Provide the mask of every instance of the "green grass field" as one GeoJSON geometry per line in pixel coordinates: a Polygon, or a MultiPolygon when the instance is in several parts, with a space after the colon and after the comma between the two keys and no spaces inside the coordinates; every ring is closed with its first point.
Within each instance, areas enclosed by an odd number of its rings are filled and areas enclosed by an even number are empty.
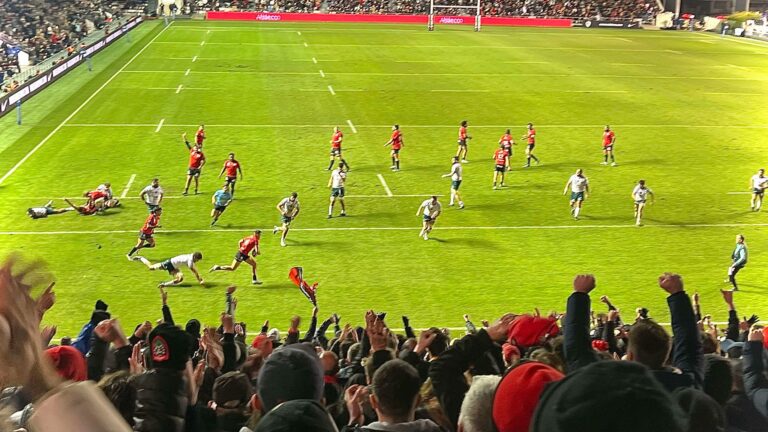
{"type": "Polygon", "coordinates": [[[735,300],[740,311],[766,315],[767,213],[749,212],[748,179],[766,160],[768,47],[759,43],[698,34],[586,29],[549,29],[441,27],[429,33],[422,26],[329,24],[177,22],[165,29],[157,22],[147,23],[94,59],[94,73],[81,67],[25,105],[25,124],[17,127],[13,115],[0,119],[0,174],[4,174],[46,139],[0,186],[0,253],[15,251],[46,260],[57,279],[58,301],[45,320],[59,325],[59,335],[73,335],[88,318],[96,298],[104,299],[127,326],[161,315],[157,284],[168,276],[124,259],[147,213],[136,194],[157,175],[167,194],[156,248],[142,253],[153,261],[196,250],[204,252],[201,268],[231,262],[239,239],[254,227],[269,229],[280,220],[274,205],[295,190],[303,207],[286,248],[265,232],[259,264],[264,286],[252,287],[247,266],[235,273],[206,275],[206,287],[197,286],[189,271],[184,286],[169,289],[170,304],[178,321],[196,317],[212,324],[223,306],[223,289],[229,284],[240,285],[238,319],[250,322],[252,331],[265,319],[282,328],[292,314],[310,315],[310,305],[286,277],[290,266],[302,265],[310,282],[319,281],[320,316],[339,312],[345,321],[359,322],[368,307],[411,317],[414,326],[461,326],[461,314],[490,319],[506,311],[563,310],[573,274],[592,271],[598,278],[597,294],[606,294],[627,313],[643,304],[662,322],[668,321],[665,296],[654,280],[663,270],[683,273],[689,291],[700,291],[704,310],[721,322],[727,316],[719,296],[736,233],[746,234],[751,262],[739,276],[743,288],[735,300]],[[43,220],[28,220],[25,209],[54,198],[75,196],[108,180],[119,196],[135,173],[123,207],[102,216],[55,215],[43,220]],[[492,154],[505,127],[518,139],[529,121],[536,124],[541,165],[523,171],[523,146],[518,144],[506,190],[491,190],[492,154]],[[327,220],[328,142],[335,124],[345,131],[345,156],[352,168],[347,185],[349,217],[327,220]],[[209,228],[210,196],[222,183],[215,178],[227,154],[234,151],[245,172],[234,202],[214,230],[209,228]],[[448,172],[459,121],[468,119],[472,138],[462,188],[467,209],[447,208],[450,181],[440,176],[448,172]],[[188,155],[179,134],[193,134],[198,123],[206,123],[208,167],[203,171],[200,196],[181,197],[188,155]],[[563,187],[570,174],[583,167],[593,190],[579,222],[571,219],[563,187]],[[421,219],[414,215],[423,195],[442,194],[445,211],[428,243],[417,237],[421,219]],[[642,228],[633,226],[631,192],[637,179],[645,178],[658,197],[642,228]],[[399,123],[405,138],[401,173],[391,173],[387,141],[392,123],[399,123]],[[601,132],[606,122],[616,130],[618,167],[601,166],[601,132]],[[394,196],[389,197],[377,175],[381,174],[394,196]]]}

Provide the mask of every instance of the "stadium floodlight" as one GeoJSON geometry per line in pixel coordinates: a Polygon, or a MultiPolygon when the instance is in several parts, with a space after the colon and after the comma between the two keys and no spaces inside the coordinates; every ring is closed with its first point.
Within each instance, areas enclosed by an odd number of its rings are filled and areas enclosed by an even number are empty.
{"type": "MultiPolygon", "coordinates": [[[[437,0],[430,0],[430,8],[428,18],[428,30],[433,32],[435,25],[435,11],[441,9],[467,9],[475,11],[474,22],[474,30],[479,31],[481,27],[481,4],[480,0],[477,0],[477,3],[473,5],[461,5],[439,4],[434,3],[437,0]]],[[[446,17],[445,19],[458,19],[456,18],[450,18],[446,17]]],[[[436,22],[441,22],[439,18],[436,22]]]]}

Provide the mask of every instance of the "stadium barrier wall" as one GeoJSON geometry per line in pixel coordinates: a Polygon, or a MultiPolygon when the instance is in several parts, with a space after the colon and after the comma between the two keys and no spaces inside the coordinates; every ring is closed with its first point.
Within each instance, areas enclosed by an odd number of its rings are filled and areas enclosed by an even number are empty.
{"type": "MultiPolygon", "coordinates": [[[[343,14],[290,13],[250,12],[233,12],[211,11],[206,13],[206,19],[213,20],[233,20],[238,21],[295,22],[309,21],[314,22],[346,22],[369,23],[402,23],[427,24],[428,15],[387,15],[343,14]]],[[[482,25],[541,27],[572,27],[572,19],[556,19],[509,17],[482,17],[482,25]]],[[[475,25],[474,16],[438,16],[435,21],[437,24],[460,25],[475,25]]]]}
{"type": "Polygon", "coordinates": [[[33,78],[21,85],[15,90],[7,95],[0,98],[0,117],[14,110],[18,103],[27,100],[76,67],[86,61],[86,59],[92,56],[110,45],[136,26],[143,21],[143,17],[136,17],[113,31],[105,37],[89,45],[75,53],[65,58],[63,62],[54,66],[50,69],[33,78]]]}

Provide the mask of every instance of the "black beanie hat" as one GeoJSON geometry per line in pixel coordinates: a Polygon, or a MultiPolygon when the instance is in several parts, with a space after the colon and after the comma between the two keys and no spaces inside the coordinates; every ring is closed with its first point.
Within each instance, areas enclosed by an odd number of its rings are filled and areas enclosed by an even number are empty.
{"type": "Polygon", "coordinates": [[[150,353],[153,367],[158,368],[164,368],[178,370],[184,370],[190,357],[189,352],[192,338],[187,332],[173,325],[166,323],[162,323],[153,329],[149,336],[149,341],[150,353]]]}

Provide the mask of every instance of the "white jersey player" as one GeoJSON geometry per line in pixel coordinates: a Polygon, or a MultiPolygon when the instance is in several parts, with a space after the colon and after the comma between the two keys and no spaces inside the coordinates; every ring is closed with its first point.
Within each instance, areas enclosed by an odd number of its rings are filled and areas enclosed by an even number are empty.
{"type": "Polygon", "coordinates": [[[460,186],[463,180],[463,167],[458,156],[454,156],[452,160],[451,172],[443,175],[442,178],[450,177],[451,179],[450,201],[449,206],[453,206],[454,202],[458,202],[459,208],[464,209],[464,204],[459,191],[460,186]]]}
{"type": "Polygon", "coordinates": [[[428,235],[431,231],[437,219],[441,213],[442,207],[437,198],[437,196],[432,196],[430,199],[426,200],[422,203],[417,211],[416,215],[423,215],[423,225],[419,235],[421,237],[425,240],[429,239],[428,235]]]}
{"type": "Polygon", "coordinates": [[[655,199],[653,192],[645,184],[645,180],[639,180],[632,192],[632,198],[634,201],[634,216],[637,226],[641,226],[642,215],[648,199],[650,197],[652,205],[655,199]]]}
{"type": "Polygon", "coordinates": [[[167,282],[163,282],[158,285],[159,288],[178,285],[183,281],[184,277],[181,271],[183,267],[189,268],[195,276],[199,283],[203,285],[204,281],[200,275],[195,264],[202,259],[202,252],[192,252],[194,253],[179,255],[168,259],[158,263],[152,263],[147,259],[141,256],[135,256],[131,259],[135,261],[140,261],[148,267],[150,271],[159,270],[166,270],[174,279],[167,282]]]}
{"type": "Polygon", "coordinates": [[[281,239],[281,246],[285,247],[286,245],[285,241],[288,233],[291,222],[297,217],[300,211],[300,207],[296,192],[293,192],[290,196],[280,201],[276,207],[281,215],[281,226],[274,226],[273,235],[280,231],[282,232],[281,239]]]}
{"type": "Polygon", "coordinates": [[[345,190],[345,184],[347,176],[347,173],[344,169],[344,164],[339,164],[341,165],[331,172],[331,176],[328,183],[328,186],[331,190],[330,202],[328,212],[328,219],[332,218],[333,208],[337,200],[339,201],[341,208],[340,216],[346,216],[345,201],[344,202],[345,190]]]}
{"type": "Polygon", "coordinates": [[[580,211],[584,201],[588,197],[589,191],[589,183],[587,178],[583,174],[583,169],[578,169],[575,174],[571,176],[565,186],[563,194],[565,195],[568,193],[569,187],[571,192],[570,197],[570,201],[571,213],[576,220],[578,220],[580,211]]]}
{"type": "Polygon", "coordinates": [[[752,193],[751,202],[751,211],[760,211],[764,194],[765,189],[768,188],[768,177],[765,176],[765,169],[759,169],[757,173],[751,177],[750,181],[750,185],[752,193]]]}

